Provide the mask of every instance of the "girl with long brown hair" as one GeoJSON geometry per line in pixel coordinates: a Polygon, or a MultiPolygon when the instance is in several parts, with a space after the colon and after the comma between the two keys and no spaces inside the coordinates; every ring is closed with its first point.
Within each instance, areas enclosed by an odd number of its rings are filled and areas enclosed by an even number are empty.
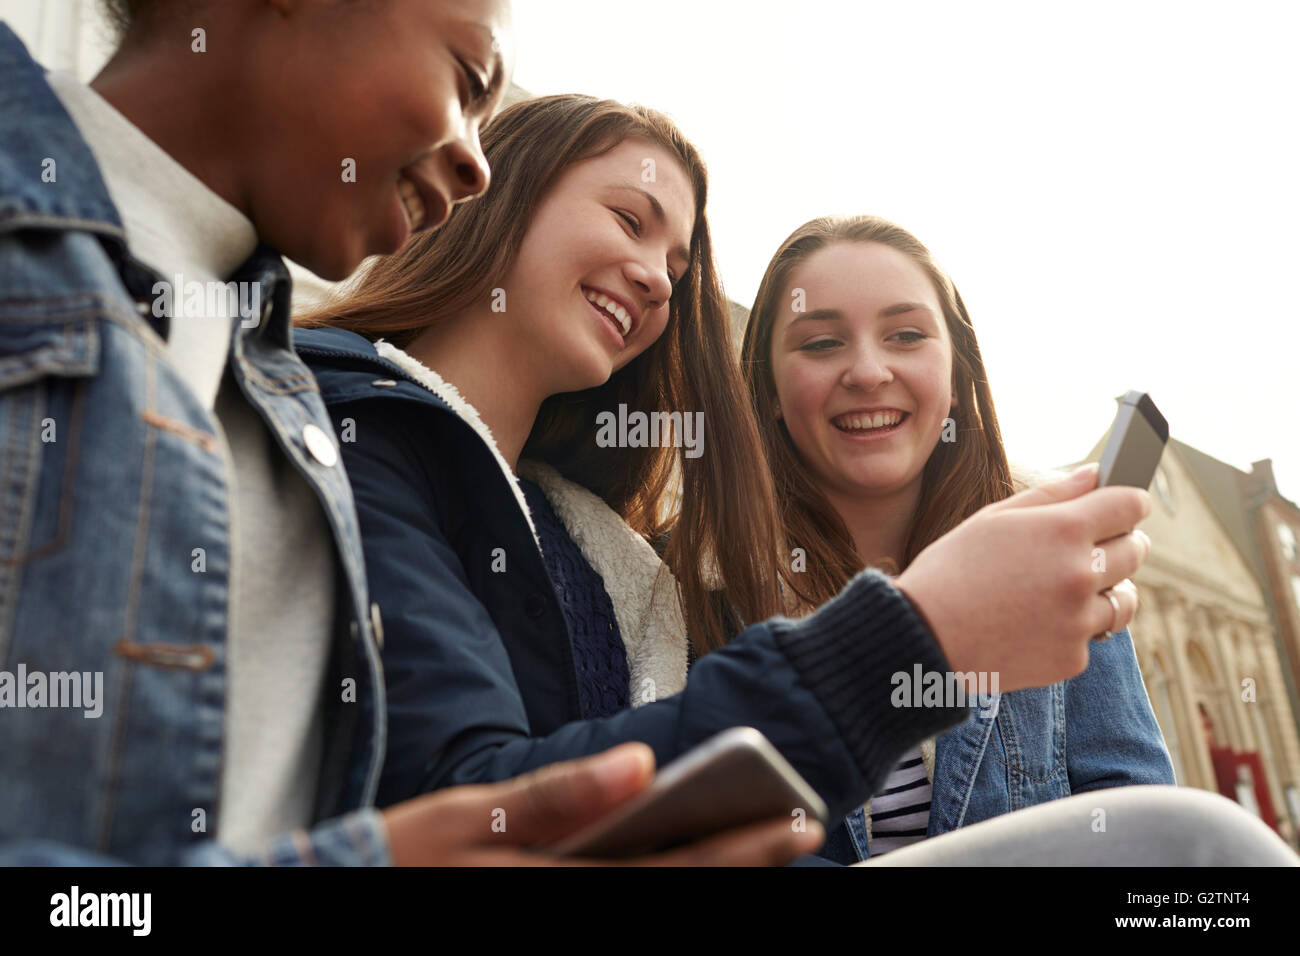
{"type": "MultiPolygon", "coordinates": [[[[814,219],[793,232],[776,252],[761,283],[746,330],[741,360],[775,482],[787,545],[795,557],[786,573],[791,611],[805,614],[832,596],[867,565],[898,574],[926,547],[981,509],[1014,495],[1016,484],[1002,442],[985,368],[970,316],[954,284],[925,246],[903,228],[874,216],[814,219]]],[[[1026,805],[1084,791],[1127,784],[1174,783],[1171,764],[1149,703],[1128,632],[1121,630],[1107,642],[1094,644],[1086,673],[1060,684],[1000,695],[996,685],[977,688],[986,696],[975,720],[907,752],[879,795],[848,819],[853,848],[864,858],[1026,805]]],[[[1127,580],[1114,590],[1134,593],[1127,580]]]]}
{"type": "Polygon", "coordinates": [[[877,572],[864,572],[804,621],[780,619],[780,536],[770,481],[732,347],[705,214],[708,178],[697,152],[670,121],[654,111],[581,96],[554,96],[518,103],[496,118],[481,137],[494,178],[482,199],[456,209],[439,233],[416,237],[395,256],[374,263],[347,296],[300,320],[294,344],[313,370],[334,420],[360,517],[368,579],[384,638],[388,741],[380,803],[452,784],[500,779],[632,739],[649,743],[661,763],[725,728],[748,723],[762,731],[822,795],[837,819],[869,795],[903,749],[968,716],[960,701],[915,710],[891,707],[889,675],[900,670],[1001,669],[1004,686],[1031,686],[1077,673],[1087,636],[1112,622],[1111,604],[1092,590],[1118,582],[1142,561],[1144,545],[1126,533],[1148,505],[1141,492],[1114,489],[1085,495],[1095,479],[1087,472],[944,537],[897,587],[877,572]],[[1112,571],[1098,581],[1080,576],[1067,554],[1102,539],[1111,536],[1112,571]],[[995,540],[1012,545],[971,575],[966,555],[989,550],[995,540]],[[754,623],[728,642],[729,614],[754,623]],[[651,546],[669,531],[663,563],[651,546]]]}

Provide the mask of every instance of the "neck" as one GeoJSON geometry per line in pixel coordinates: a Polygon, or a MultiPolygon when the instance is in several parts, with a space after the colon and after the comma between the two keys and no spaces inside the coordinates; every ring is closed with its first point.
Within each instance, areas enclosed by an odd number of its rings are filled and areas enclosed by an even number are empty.
{"type": "Polygon", "coordinates": [[[504,316],[485,309],[454,316],[429,326],[406,347],[405,351],[454,385],[474,408],[491,431],[500,452],[513,471],[517,469],[518,461],[547,392],[529,372],[530,366],[523,356],[513,354],[518,339],[510,335],[504,316]],[[483,356],[492,356],[492,361],[485,361],[483,356]]]}
{"type": "Polygon", "coordinates": [[[92,89],[162,149],[218,195],[248,216],[248,204],[236,172],[240,167],[240,157],[231,153],[246,145],[242,137],[232,135],[238,117],[248,113],[230,84],[207,69],[216,60],[208,55],[190,54],[188,45],[183,48],[188,58],[180,62],[171,47],[139,44],[127,51],[119,51],[89,84],[92,89]],[[196,104],[203,104],[201,116],[196,116],[196,104]]]}
{"type": "Polygon", "coordinates": [[[828,499],[845,524],[852,538],[858,556],[865,564],[878,565],[883,558],[892,561],[897,572],[903,571],[905,547],[920,499],[921,482],[919,478],[899,491],[883,496],[867,496],[847,494],[834,489],[824,489],[828,499]]]}

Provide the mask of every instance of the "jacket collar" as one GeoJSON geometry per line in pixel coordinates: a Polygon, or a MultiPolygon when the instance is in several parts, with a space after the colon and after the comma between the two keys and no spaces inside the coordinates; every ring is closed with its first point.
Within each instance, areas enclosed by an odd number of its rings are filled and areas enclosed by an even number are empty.
{"type": "Polygon", "coordinates": [[[500,452],[490,429],[473,406],[463,397],[454,385],[404,351],[382,339],[372,342],[356,333],[339,329],[321,328],[294,330],[294,347],[311,366],[327,406],[362,399],[375,399],[377,383],[383,387],[382,397],[416,401],[456,417],[477,434],[504,475],[536,541],[537,535],[530,511],[517,478],[500,452]]]}
{"type": "Polygon", "coordinates": [[[112,203],[95,158],[45,78],[45,72],[6,23],[0,22],[0,83],[6,91],[0,105],[0,211],[0,230],[38,227],[75,229],[97,233],[124,248],[125,235],[121,219],[112,203]]]}
{"type": "MultiPolygon", "coordinates": [[[[32,58],[12,29],[0,20],[0,86],[6,93],[0,100],[0,220],[0,232],[22,229],[73,230],[97,234],[117,267],[127,292],[139,303],[152,302],[154,283],[163,277],[130,257],[122,220],[109,195],[100,168],[83,136],[46,80],[46,70],[32,58]]],[[[256,332],[287,348],[290,341],[289,274],[278,252],[262,242],[229,279],[261,283],[264,311],[256,332]]],[[[166,316],[148,320],[163,339],[169,335],[166,316]]]]}

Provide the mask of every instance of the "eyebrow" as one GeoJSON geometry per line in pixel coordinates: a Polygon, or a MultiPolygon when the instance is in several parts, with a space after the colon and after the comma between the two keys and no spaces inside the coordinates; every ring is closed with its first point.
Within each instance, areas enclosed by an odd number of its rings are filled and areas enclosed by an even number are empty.
{"type": "MultiPolygon", "coordinates": [[[[844,321],[844,315],[841,311],[836,309],[823,308],[797,315],[789,324],[788,328],[802,321],[844,321]]],[[[933,310],[924,304],[913,302],[901,302],[881,310],[878,317],[883,318],[889,318],[919,310],[929,313],[933,316],[933,310]]]]}
{"type": "MultiPolygon", "coordinates": [[[[645,198],[648,202],[656,219],[662,227],[667,225],[667,218],[663,207],[659,200],[648,191],[631,183],[619,183],[615,188],[636,192],[645,198]]],[[[686,263],[684,272],[689,270],[691,262],[691,256],[689,250],[686,246],[679,246],[672,251],[686,263]]]]}

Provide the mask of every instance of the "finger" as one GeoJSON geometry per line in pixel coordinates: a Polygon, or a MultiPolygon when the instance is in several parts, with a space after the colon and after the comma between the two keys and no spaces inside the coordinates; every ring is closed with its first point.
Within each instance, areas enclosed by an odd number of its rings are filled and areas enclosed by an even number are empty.
{"type": "Polygon", "coordinates": [[[1138,530],[1095,546],[1091,554],[1092,565],[1099,590],[1114,586],[1135,574],[1145,561],[1150,552],[1150,540],[1142,531],[1138,530]]]}
{"type": "Polygon", "coordinates": [[[1108,631],[1113,635],[1127,627],[1136,612],[1137,593],[1131,582],[1123,582],[1107,590],[1114,598],[1114,603],[1103,593],[1099,593],[1090,605],[1096,612],[1092,619],[1092,634],[1101,635],[1108,631]]]}
{"type": "Polygon", "coordinates": [[[1096,490],[1075,500],[1061,504],[1060,508],[1074,511],[1087,524],[1091,541],[1104,542],[1116,536],[1129,533],[1150,514],[1152,501],[1150,494],[1142,489],[1115,486],[1096,490]]]}
{"type": "Polygon", "coordinates": [[[789,819],[779,818],[768,822],[737,828],[681,849],[651,857],[630,861],[630,865],[661,866],[776,866],[785,865],[800,856],[812,853],[825,842],[824,829],[815,821],[808,821],[806,832],[794,832],[789,819]]]}
{"type": "Polygon", "coordinates": [[[1135,617],[1139,604],[1139,591],[1131,580],[1126,579],[1113,587],[1112,592],[1116,595],[1121,607],[1121,616],[1119,628],[1112,628],[1113,633],[1128,628],[1135,617]]]}
{"type": "Polygon", "coordinates": [[[486,820],[497,810],[503,810],[503,829],[496,833],[504,844],[523,845],[557,840],[600,818],[645,789],[654,775],[654,752],[643,743],[628,743],[591,757],[549,766],[517,779],[488,789],[489,793],[480,798],[480,809],[491,803],[486,820]]]}
{"type": "Polygon", "coordinates": [[[988,506],[984,510],[989,512],[1057,503],[1075,499],[1096,487],[1099,466],[1095,463],[1088,463],[1067,476],[1040,484],[988,506]]]}

